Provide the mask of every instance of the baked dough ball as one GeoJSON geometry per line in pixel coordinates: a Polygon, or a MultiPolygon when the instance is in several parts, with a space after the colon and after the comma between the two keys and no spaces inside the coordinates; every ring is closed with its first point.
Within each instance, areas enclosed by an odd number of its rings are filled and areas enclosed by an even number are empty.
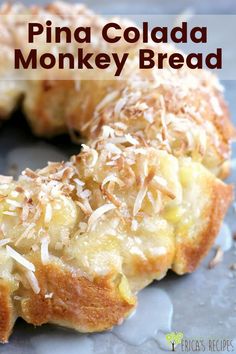
{"type": "MultiPolygon", "coordinates": [[[[7,342],[16,318],[20,316],[32,324],[54,323],[85,332],[102,331],[119,323],[136,307],[136,293],[154,280],[163,278],[170,268],[178,274],[192,272],[210,249],[232,197],[232,188],[218,178],[227,176],[230,154],[230,141],[233,131],[219,85],[215,77],[203,71],[194,72],[187,69],[173,71],[168,67],[164,70],[138,71],[135,67],[137,46],[133,50],[123,80],[110,80],[109,75],[102,80],[98,71],[96,80],[58,80],[41,77],[36,80],[12,80],[13,94],[9,96],[9,87],[1,86],[1,117],[6,119],[19,100],[35,134],[47,136],[68,132],[75,138],[79,132],[86,140],[86,145],[82,145],[82,151],[68,162],[56,163],[50,162],[45,168],[35,171],[25,169],[17,181],[5,176],[0,176],[0,341],[7,342]]],[[[80,18],[80,23],[89,23],[96,27],[102,26],[104,20],[80,6],[55,3],[44,9],[34,7],[29,9],[7,5],[1,11],[10,14],[26,12],[35,16],[54,14],[60,23],[67,14],[80,18]]],[[[7,22],[2,24],[10,36],[6,44],[10,52],[12,33],[19,32],[11,29],[7,22]]],[[[158,46],[158,51],[174,51],[171,46],[158,46]]]]}

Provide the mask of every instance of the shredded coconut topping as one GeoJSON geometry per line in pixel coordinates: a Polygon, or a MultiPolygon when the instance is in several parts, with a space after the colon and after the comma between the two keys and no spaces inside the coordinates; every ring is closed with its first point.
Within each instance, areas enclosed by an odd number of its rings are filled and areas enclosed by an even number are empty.
{"type": "Polygon", "coordinates": [[[49,261],[49,255],[48,246],[50,241],[49,237],[43,237],[41,240],[41,258],[42,264],[47,264],[49,261]]]}
{"type": "Polygon", "coordinates": [[[105,204],[95,210],[91,215],[88,220],[88,231],[94,229],[97,221],[106,213],[116,208],[116,206],[110,203],[109,204],[105,204]]]}
{"type": "Polygon", "coordinates": [[[39,294],[40,293],[40,289],[37,278],[36,277],[32,270],[27,270],[25,273],[27,279],[31,287],[35,294],[39,294]]]}
{"type": "Polygon", "coordinates": [[[134,216],[138,213],[142,206],[142,204],[147,192],[147,187],[145,186],[143,186],[139,191],[134,204],[133,213],[134,216]]]}
{"type": "Polygon", "coordinates": [[[16,251],[11,247],[7,245],[6,248],[8,255],[14,259],[17,262],[24,267],[33,272],[35,271],[35,266],[25,258],[16,251]]]}
{"type": "Polygon", "coordinates": [[[11,240],[10,238],[7,238],[0,240],[0,247],[7,245],[11,240]]]}

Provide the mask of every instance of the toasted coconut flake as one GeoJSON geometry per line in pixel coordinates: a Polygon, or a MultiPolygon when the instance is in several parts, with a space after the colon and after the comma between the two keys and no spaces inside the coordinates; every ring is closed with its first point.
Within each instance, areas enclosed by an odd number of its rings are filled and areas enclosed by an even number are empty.
{"type": "Polygon", "coordinates": [[[22,172],[23,177],[24,176],[26,176],[32,179],[36,179],[38,176],[34,171],[28,168],[26,169],[22,172]]]}
{"type": "Polygon", "coordinates": [[[121,122],[115,122],[114,125],[118,128],[122,130],[126,130],[127,129],[127,125],[121,122]]]}
{"type": "Polygon", "coordinates": [[[150,107],[145,103],[147,102],[142,102],[138,104],[138,109],[142,111],[144,111],[148,109],[150,107]]]}
{"type": "Polygon", "coordinates": [[[154,110],[151,109],[144,111],[144,118],[148,123],[152,124],[154,122],[153,111],[154,110]]]}
{"type": "Polygon", "coordinates": [[[116,161],[110,161],[105,164],[108,166],[115,166],[116,165],[116,161]]]}
{"type": "Polygon", "coordinates": [[[21,241],[22,239],[26,238],[30,238],[29,235],[33,235],[35,231],[34,229],[35,225],[35,223],[32,223],[28,225],[25,230],[17,240],[15,244],[16,245],[18,245],[21,241]],[[33,234],[32,232],[33,230],[33,234]]]}
{"type": "Polygon", "coordinates": [[[105,141],[107,141],[107,143],[118,144],[123,144],[127,142],[127,138],[124,136],[115,136],[117,137],[109,138],[105,141]]]}
{"type": "Polygon", "coordinates": [[[49,202],[46,206],[45,215],[44,220],[45,224],[49,224],[52,218],[52,207],[50,203],[49,202]]]}
{"type": "Polygon", "coordinates": [[[143,156],[147,155],[147,151],[145,149],[141,148],[137,148],[137,150],[136,148],[134,152],[136,155],[140,154],[141,155],[145,155],[143,156]]]}
{"type": "Polygon", "coordinates": [[[89,152],[90,151],[90,147],[89,146],[85,144],[81,144],[81,146],[83,150],[83,152],[89,152]]]}
{"type": "Polygon", "coordinates": [[[138,227],[138,223],[136,219],[133,219],[131,223],[131,230],[133,231],[137,231],[138,227]]]}
{"type": "Polygon", "coordinates": [[[11,199],[6,199],[6,203],[7,203],[12,206],[17,208],[21,208],[22,206],[22,204],[21,203],[11,199]]]}
{"type": "Polygon", "coordinates": [[[128,98],[124,97],[120,99],[119,99],[116,104],[114,110],[114,112],[117,117],[119,117],[121,111],[125,105],[127,101],[127,99],[128,98]]]}
{"type": "Polygon", "coordinates": [[[102,128],[102,135],[103,139],[108,139],[110,137],[114,138],[112,137],[114,137],[114,133],[115,133],[114,129],[109,126],[105,125],[102,128]]]}
{"type": "Polygon", "coordinates": [[[105,196],[106,196],[109,201],[113,203],[116,207],[120,207],[122,203],[121,202],[115,195],[111,193],[105,188],[103,188],[102,191],[105,196]]]}
{"type": "Polygon", "coordinates": [[[164,187],[168,186],[167,185],[167,182],[163,177],[155,175],[157,176],[154,177],[154,181],[158,183],[158,184],[163,186],[164,187]]]}
{"type": "Polygon", "coordinates": [[[7,238],[0,240],[0,247],[7,245],[11,240],[10,238],[7,238]]]}
{"type": "Polygon", "coordinates": [[[25,203],[24,203],[21,216],[22,221],[25,222],[28,218],[30,210],[30,208],[27,202],[25,203]]]}
{"type": "Polygon", "coordinates": [[[81,209],[84,213],[86,215],[91,215],[93,211],[90,205],[88,200],[87,199],[83,199],[83,202],[76,201],[76,203],[81,209]]]}
{"type": "Polygon", "coordinates": [[[91,215],[88,220],[88,231],[93,230],[98,219],[102,217],[102,215],[103,215],[108,212],[116,208],[117,207],[113,204],[109,203],[107,204],[105,204],[95,210],[91,215]]]}
{"type": "Polygon", "coordinates": [[[112,91],[112,92],[105,96],[103,100],[101,101],[100,102],[96,107],[96,111],[100,111],[103,108],[108,104],[112,102],[118,95],[118,91],[112,91]]]}
{"type": "Polygon", "coordinates": [[[161,113],[162,132],[162,136],[163,140],[166,140],[168,135],[168,132],[166,120],[166,115],[165,102],[163,96],[160,96],[160,103],[162,108],[161,113]]]}
{"type": "Polygon", "coordinates": [[[169,197],[169,198],[174,199],[176,198],[176,196],[167,186],[167,184],[165,180],[158,176],[156,176],[152,179],[155,181],[155,185],[158,190],[169,197]]]}
{"type": "Polygon", "coordinates": [[[160,193],[157,193],[157,197],[155,200],[153,195],[152,192],[148,191],[147,194],[147,196],[152,206],[155,213],[159,212],[161,208],[162,203],[161,200],[160,193]]]}
{"type": "Polygon", "coordinates": [[[51,175],[51,176],[54,180],[52,181],[51,181],[55,186],[59,186],[61,185],[55,182],[57,181],[53,181],[55,180],[60,181],[66,180],[70,180],[74,173],[73,169],[67,166],[66,166],[57,172],[51,175]]]}
{"type": "Polygon", "coordinates": [[[49,237],[43,237],[41,240],[41,258],[42,264],[47,264],[49,261],[49,253],[48,246],[50,241],[49,237]]]}
{"type": "Polygon", "coordinates": [[[222,262],[223,258],[223,251],[221,247],[219,245],[216,249],[215,255],[211,261],[209,262],[208,267],[210,269],[214,268],[217,265],[221,262],[222,262]]]}
{"type": "Polygon", "coordinates": [[[115,155],[111,157],[111,160],[114,161],[118,160],[120,157],[120,155],[115,155]]]}
{"type": "Polygon", "coordinates": [[[8,176],[0,175],[0,184],[9,184],[13,181],[13,177],[12,176],[8,176]]]}
{"type": "Polygon", "coordinates": [[[33,263],[30,262],[20,254],[11,247],[7,245],[6,247],[7,253],[10,257],[11,257],[17,262],[27,269],[33,272],[35,271],[35,267],[33,263]]]}
{"type": "Polygon", "coordinates": [[[85,190],[79,193],[79,195],[82,199],[86,199],[90,197],[91,195],[91,191],[87,189],[85,189],[85,190]]]}
{"type": "Polygon", "coordinates": [[[132,145],[139,145],[139,144],[138,140],[137,140],[130,135],[131,134],[126,134],[125,137],[127,139],[127,143],[128,142],[132,145]]]}
{"type": "Polygon", "coordinates": [[[35,294],[39,294],[40,293],[40,289],[37,278],[36,277],[34,273],[32,272],[34,271],[29,270],[25,272],[26,277],[31,287],[35,294]]]}
{"type": "Polygon", "coordinates": [[[74,181],[78,186],[82,186],[81,187],[85,185],[85,183],[79,179],[77,178],[75,178],[74,181]]]}
{"type": "Polygon", "coordinates": [[[106,146],[106,149],[108,152],[120,155],[122,153],[121,149],[116,146],[116,145],[112,143],[108,143],[104,146],[106,146]]]}
{"type": "Polygon", "coordinates": [[[51,299],[53,296],[53,292],[45,294],[45,297],[44,295],[45,299],[51,299]]]}
{"type": "Polygon", "coordinates": [[[103,181],[101,187],[102,185],[102,189],[107,183],[113,182],[116,183],[120,186],[123,187],[125,185],[123,181],[121,179],[114,175],[108,175],[103,181]]]}
{"type": "Polygon", "coordinates": [[[4,211],[3,214],[9,216],[13,216],[13,217],[17,216],[17,213],[12,211],[4,211]]]}
{"type": "Polygon", "coordinates": [[[144,181],[145,186],[148,186],[152,180],[155,176],[155,170],[153,169],[150,171],[149,172],[147,176],[144,181]]]}
{"type": "Polygon", "coordinates": [[[143,186],[139,191],[134,204],[133,213],[134,216],[138,213],[141,208],[142,204],[147,192],[147,187],[145,186],[143,186]]]}
{"type": "Polygon", "coordinates": [[[96,165],[98,158],[98,153],[95,149],[91,148],[84,144],[82,144],[83,152],[88,153],[91,155],[91,161],[87,162],[88,167],[94,167],[96,165]]]}

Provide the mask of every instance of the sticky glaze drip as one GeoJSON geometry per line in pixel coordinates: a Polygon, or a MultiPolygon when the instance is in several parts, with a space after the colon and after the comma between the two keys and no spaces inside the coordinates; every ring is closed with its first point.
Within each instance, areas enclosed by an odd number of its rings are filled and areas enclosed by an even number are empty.
{"type": "Polygon", "coordinates": [[[220,246],[224,252],[225,252],[231,249],[233,243],[231,230],[230,229],[228,225],[224,222],[223,222],[219,233],[215,241],[215,246],[220,246]]]}
{"type": "Polygon", "coordinates": [[[166,349],[165,338],[165,333],[170,331],[171,327],[173,312],[173,305],[166,291],[159,289],[157,284],[153,284],[139,293],[138,298],[138,306],[136,310],[129,318],[125,320],[123,324],[115,327],[111,332],[124,342],[137,346],[140,345],[149,339],[153,339],[158,342],[159,346],[166,349]]]}

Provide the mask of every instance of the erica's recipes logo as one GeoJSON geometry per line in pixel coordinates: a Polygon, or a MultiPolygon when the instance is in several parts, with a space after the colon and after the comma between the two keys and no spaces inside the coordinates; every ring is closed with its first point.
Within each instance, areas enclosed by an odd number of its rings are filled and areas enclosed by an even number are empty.
{"type": "Polygon", "coordinates": [[[177,345],[181,344],[183,337],[184,336],[182,332],[170,332],[172,333],[167,333],[166,335],[166,339],[169,345],[170,343],[171,347],[171,350],[174,351],[175,351],[177,345]]]}
{"type": "Polygon", "coordinates": [[[184,338],[184,334],[181,332],[171,332],[166,334],[166,340],[168,344],[170,350],[174,352],[178,349],[178,352],[189,353],[193,352],[194,353],[198,352],[200,353],[204,352],[221,353],[233,352],[234,350],[233,340],[226,338],[199,338],[195,339],[191,338],[184,338]]]}

